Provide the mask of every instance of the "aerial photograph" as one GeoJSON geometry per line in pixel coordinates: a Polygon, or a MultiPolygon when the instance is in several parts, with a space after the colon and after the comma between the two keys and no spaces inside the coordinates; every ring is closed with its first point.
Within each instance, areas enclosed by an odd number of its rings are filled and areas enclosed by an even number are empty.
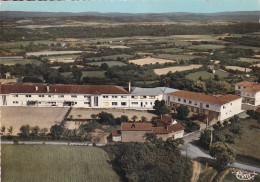
{"type": "Polygon", "coordinates": [[[245,181],[260,182],[260,0],[76,0],[20,1],[9,0],[0,2],[0,143],[0,182],[234,182],[245,181]]]}

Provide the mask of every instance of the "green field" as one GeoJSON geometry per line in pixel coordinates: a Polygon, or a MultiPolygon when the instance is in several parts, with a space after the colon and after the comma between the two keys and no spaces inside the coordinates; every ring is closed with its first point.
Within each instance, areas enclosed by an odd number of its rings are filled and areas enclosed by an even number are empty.
{"type": "Polygon", "coordinates": [[[9,58],[7,57],[3,58],[4,57],[0,58],[0,64],[9,65],[22,64],[20,65],[31,64],[41,65],[43,63],[38,60],[36,59],[32,59],[16,58],[9,58]]]}
{"type": "MultiPolygon", "coordinates": [[[[106,72],[104,71],[82,71],[82,77],[80,78],[87,77],[96,77],[103,78],[105,77],[104,73],[106,72]]],[[[60,74],[64,75],[62,76],[69,77],[73,77],[72,72],[65,72],[60,74]]]]}
{"type": "Polygon", "coordinates": [[[131,55],[124,54],[121,54],[117,55],[112,55],[108,56],[96,57],[87,58],[86,60],[102,61],[102,59],[109,59],[116,60],[119,56],[121,58],[128,59],[134,57],[131,55]]]}
{"type": "Polygon", "coordinates": [[[108,162],[110,160],[106,152],[100,148],[83,146],[70,146],[48,145],[2,145],[2,160],[1,162],[2,172],[1,176],[3,181],[14,182],[85,182],[119,181],[119,177],[117,175],[112,169],[108,162]]]}
{"type": "Polygon", "coordinates": [[[201,78],[205,80],[207,79],[214,78],[214,75],[218,75],[220,79],[221,78],[224,78],[228,76],[230,74],[226,72],[221,70],[216,70],[215,74],[207,72],[208,71],[200,71],[193,73],[188,74],[186,77],[188,79],[196,81],[197,80],[201,77],[201,78]]]}
{"type": "Polygon", "coordinates": [[[212,50],[225,48],[225,46],[223,45],[207,44],[202,44],[200,45],[195,45],[189,46],[189,49],[194,49],[203,50],[207,50],[212,49],[212,50]]]}
{"type": "Polygon", "coordinates": [[[187,55],[178,55],[164,54],[159,54],[155,57],[163,59],[178,60],[190,60],[192,59],[201,57],[202,56],[187,55]]]}
{"type": "Polygon", "coordinates": [[[116,66],[125,66],[126,64],[122,62],[118,61],[107,61],[106,62],[92,62],[87,64],[92,65],[100,66],[102,63],[104,63],[108,64],[109,67],[116,66]]]}
{"type": "Polygon", "coordinates": [[[250,119],[243,120],[239,122],[239,126],[242,128],[242,132],[243,132],[241,136],[235,143],[236,144],[230,144],[231,147],[235,150],[237,154],[241,154],[250,156],[260,159],[260,147],[259,143],[260,133],[260,126],[257,122],[256,120],[249,118],[250,119]]]}
{"type": "Polygon", "coordinates": [[[151,50],[154,52],[159,51],[163,51],[168,54],[175,53],[180,53],[185,51],[185,49],[175,48],[167,48],[163,49],[157,49],[151,50]]]}

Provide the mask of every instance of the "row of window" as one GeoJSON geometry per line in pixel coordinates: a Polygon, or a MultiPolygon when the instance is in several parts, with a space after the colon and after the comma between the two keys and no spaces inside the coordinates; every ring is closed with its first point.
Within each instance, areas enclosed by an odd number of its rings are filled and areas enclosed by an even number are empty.
{"type": "MultiPolygon", "coordinates": [[[[197,106],[198,104],[198,102],[196,101],[192,101],[185,99],[178,98],[178,102],[188,103],[189,104],[193,104],[197,106]]],[[[205,104],[206,108],[209,108],[209,104],[205,104]]],[[[173,97],[173,100],[175,100],[175,97],[173,97]]]]}
{"type": "MultiPolygon", "coordinates": [[[[77,95],[71,95],[71,98],[77,98],[77,95]]],[[[59,98],[64,98],[64,95],[58,95],[59,98]]],[[[39,95],[37,96],[43,98],[46,96],[44,95],[39,95]]],[[[90,98],[90,96],[86,95],[84,95],[84,98],[90,98]]],[[[32,95],[25,95],[25,97],[32,97],[32,95]]],[[[13,97],[19,97],[19,95],[13,95],[13,97]]],[[[52,97],[55,95],[48,95],[48,97],[52,97]]]]}
{"type": "MultiPolygon", "coordinates": [[[[109,98],[109,96],[107,95],[103,95],[103,98],[109,98]]],[[[118,98],[120,96],[110,96],[113,98],[118,98]]],[[[121,98],[127,98],[127,96],[121,96],[121,98]]]]}

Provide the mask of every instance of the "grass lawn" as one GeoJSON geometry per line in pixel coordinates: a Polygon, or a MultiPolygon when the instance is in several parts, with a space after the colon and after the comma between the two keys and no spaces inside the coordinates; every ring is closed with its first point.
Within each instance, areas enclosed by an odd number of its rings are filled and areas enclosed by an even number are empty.
{"type": "Polygon", "coordinates": [[[110,160],[106,152],[100,148],[83,146],[70,146],[48,145],[2,145],[2,160],[1,162],[2,172],[1,176],[3,181],[24,182],[40,181],[41,182],[73,182],[71,181],[80,182],[86,181],[90,182],[119,181],[119,177],[117,175],[112,169],[108,162],[110,160]]]}
{"type": "Polygon", "coordinates": [[[105,62],[92,62],[87,64],[91,65],[95,65],[99,66],[103,63],[109,64],[108,65],[109,67],[118,66],[125,66],[126,64],[122,62],[118,61],[107,61],[105,62]]]}
{"type": "Polygon", "coordinates": [[[4,57],[0,58],[0,64],[9,65],[22,64],[20,65],[31,64],[41,65],[42,63],[42,62],[36,59],[32,59],[16,58],[9,58],[7,57],[3,58],[4,57]]]}
{"type": "Polygon", "coordinates": [[[188,74],[186,77],[188,79],[193,80],[195,81],[199,79],[199,77],[200,77],[205,80],[207,79],[214,78],[214,75],[217,75],[220,77],[218,78],[224,78],[228,76],[230,74],[226,72],[221,70],[216,70],[215,74],[214,73],[210,73],[206,71],[200,71],[193,73],[188,74]]]}
{"type": "Polygon", "coordinates": [[[230,144],[230,146],[238,153],[236,154],[241,154],[250,156],[260,159],[260,147],[259,143],[260,133],[260,126],[257,122],[256,120],[249,118],[244,120],[243,120],[238,123],[241,128],[242,128],[242,132],[243,132],[241,136],[242,137],[237,140],[236,140],[235,144],[230,144]]]}

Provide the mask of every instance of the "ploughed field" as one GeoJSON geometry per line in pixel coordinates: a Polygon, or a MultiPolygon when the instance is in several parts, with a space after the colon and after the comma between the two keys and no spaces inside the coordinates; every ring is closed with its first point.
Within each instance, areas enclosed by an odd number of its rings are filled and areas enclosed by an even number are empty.
{"type": "Polygon", "coordinates": [[[194,69],[200,68],[202,65],[191,65],[187,66],[180,66],[170,67],[159,69],[154,69],[154,71],[157,75],[161,75],[166,74],[171,71],[173,73],[177,71],[182,71],[194,69]]]}
{"type": "Polygon", "coordinates": [[[50,182],[88,182],[119,181],[119,178],[108,162],[110,160],[107,153],[103,150],[95,147],[79,146],[42,145],[2,145],[2,172],[1,176],[3,181],[8,181],[31,182],[29,181],[50,182]]]}

